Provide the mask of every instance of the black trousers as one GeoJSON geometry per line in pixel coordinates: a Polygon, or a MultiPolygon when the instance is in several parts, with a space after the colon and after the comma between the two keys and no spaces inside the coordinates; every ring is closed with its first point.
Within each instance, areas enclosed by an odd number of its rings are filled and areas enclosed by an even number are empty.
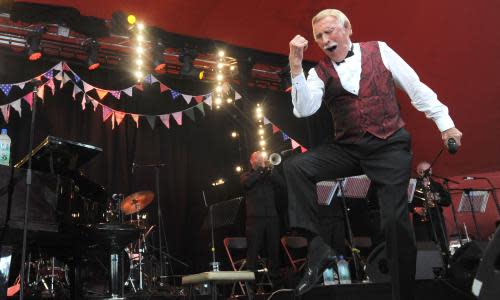
{"type": "Polygon", "coordinates": [[[284,172],[287,184],[289,205],[288,207],[290,226],[307,230],[313,233],[320,234],[316,198],[316,183],[323,180],[342,178],[356,175],[365,174],[370,178],[378,196],[381,216],[381,227],[384,232],[387,245],[387,252],[392,280],[393,300],[404,300],[413,299],[416,257],[415,237],[408,216],[407,189],[410,175],[411,153],[411,143],[409,134],[403,127],[386,140],[380,139],[368,133],[356,144],[327,143],[300,155],[292,156],[284,162],[284,172]]]}
{"type": "Polygon", "coordinates": [[[268,258],[269,275],[273,280],[279,277],[280,242],[280,236],[279,217],[247,217],[246,224],[246,231],[248,247],[247,250],[247,269],[254,271],[258,270],[257,257],[260,251],[265,244],[268,258]]]}

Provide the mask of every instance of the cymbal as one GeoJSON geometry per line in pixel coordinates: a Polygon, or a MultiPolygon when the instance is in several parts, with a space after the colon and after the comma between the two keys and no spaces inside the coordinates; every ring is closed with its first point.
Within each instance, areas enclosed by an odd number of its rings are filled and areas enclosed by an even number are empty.
{"type": "Polygon", "coordinates": [[[128,196],[122,201],[121,206],[121,210],[125,215],[129,215],[140,211],[149,205],[153,201],[154,197],[154,193],[151,191],[141,191],[132,194],[128,196]]]}

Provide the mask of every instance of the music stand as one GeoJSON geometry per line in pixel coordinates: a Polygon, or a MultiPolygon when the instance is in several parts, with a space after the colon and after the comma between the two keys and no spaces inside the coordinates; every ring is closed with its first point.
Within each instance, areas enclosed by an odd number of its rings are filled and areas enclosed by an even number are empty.
{"type": "Polygon", "coordinates": [[[232,199],[212,204],[208,206],[208,204],[205,197],[205,193],[203,191],[203,196],[205,204],[209,209],[209,213],[204,220],[202,227],[203,230],[211,229],[211,244],[212,261],[211,263],[212,267],[212,271],[219,271],[219,265],[216,259],[214,231],[217,228],[221,228],[221,227],[234,224],[236,220],[242,203],[243,197],[239,197],[232,199]]]}
{"type": "Polygon", "coordinates": [[[476,234],[476,239],[480,241],[480,231],[479,226],[476,219],[476,212],[485,213],[486,208],[489,196],[489,192],[488,191],[465,189],[462,194],[461,200],[459,204],[458,212],[462,213],[463,212],[471,212],[475,228],[476,234]]]}

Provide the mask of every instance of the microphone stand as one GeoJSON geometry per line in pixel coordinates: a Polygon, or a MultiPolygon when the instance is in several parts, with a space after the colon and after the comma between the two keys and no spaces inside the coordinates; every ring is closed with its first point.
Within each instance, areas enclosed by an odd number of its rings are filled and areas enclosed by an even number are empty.
{"type": "MultiPolygon", "coordinates": [[[[450,203],[452,211],[455,227],[456,232],[458,235],[460,246],[463,246],[460,227],[459,227],[457,218],[456,213],[455,207],[453,201],[453,199],[452,198],[450,202],[450,203]]],[[[447,178],[443,178],[443,184],[445,185],[446,189],[448,192],[450,191],[449,186],[449,180],[450,182],[451,180],[447,178]]],[[[451,194],[450,193],[450,198],[451,198],[451,194]]],[[[436,176],[436,177],[440,178],[437,176],[436,176]]],[[[456,182],[454,181],[452,181],[452,182],[456,182]]]]}
{"type": "Polygon", "coordinates": [[[209,212],[211,235],[211,249],[210,249],[212,256],[212,260],[211,264],[212,268],[212,271],[216,272],[219,271],[219,264],[216,260],[215,246],[214,237],[214,229],[213,210],[213,206],[211,205],[209,206],[206,199],[205,191],[203,189],[202,194],[205,206],[209,208],[209,212]]]}
{"type": "Polygon", "coordinates": [[[25,274],[26,252],[27,244],[28,222],[28,218],[29,204],[31,192],[32,174],[32,157],[34,134],[36,118],[36,99],[37,95],[38,87],[42,82],[38,80],[32,80],[33,87],[32,98],[32,115],[30,127],[29,146],[29,152],[28,166],[26,176],[26,183],[25,206],[23,228],[22,253],[21,259],[20,280],[20,294],[19,299],[22,300],[24,299],[25,287],[25,274]]]}

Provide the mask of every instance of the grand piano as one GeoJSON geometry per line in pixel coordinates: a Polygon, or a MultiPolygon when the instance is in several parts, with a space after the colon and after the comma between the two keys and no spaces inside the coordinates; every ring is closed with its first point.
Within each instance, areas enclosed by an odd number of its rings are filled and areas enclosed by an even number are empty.
{"type": "Polygon", "coordinates": [[[103,221],[106,207],[107,196],[104,188],[89,179],[81,173],[80,168],[103,150],[100,148],[49,136],[28,155],[13,167],[0,166],[0,299],[5,298],[9,275],[9,269],[17,271],[20,266],[8,268],[12,259],[22,248],[22,240],[23,232],[27,168],[29,157],[32,156],[32,176],[31,193],[28,220],[28,233],[27,252],[42,253],[47,256],[57,256],[71,261],[80,256],[82,251],[89,243],[87,228],[93,224],[97,224],[103,221]]]}

